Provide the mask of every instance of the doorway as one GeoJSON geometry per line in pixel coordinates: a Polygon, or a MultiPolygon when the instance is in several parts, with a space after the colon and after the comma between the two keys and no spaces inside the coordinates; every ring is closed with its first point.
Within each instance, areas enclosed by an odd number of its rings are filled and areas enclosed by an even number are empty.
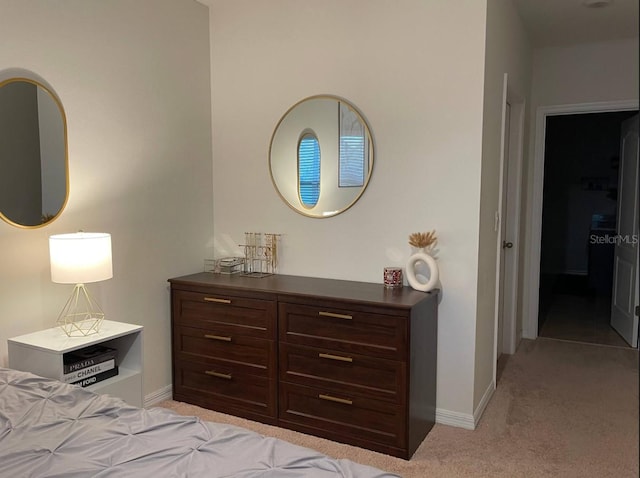
{"type": "Polygon", "coordinates": [[[618,202],[618,179],[621,123],[638,111],[616,111],[546,116],[544,146],[544,165],[537,335],[545,337],[598,344],[628,347],[627,343],[611,326],[611,298],[614,258],[614,244],[602,239],[616,235],[616,214],[618,202]]]}

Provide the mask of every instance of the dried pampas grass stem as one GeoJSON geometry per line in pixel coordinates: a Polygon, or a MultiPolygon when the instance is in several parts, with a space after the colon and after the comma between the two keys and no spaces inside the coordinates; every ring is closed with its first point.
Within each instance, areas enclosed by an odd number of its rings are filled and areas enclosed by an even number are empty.
{"type": "Polygon", "coordinates": [[[434,230],[429,232],[419,232],[410,234],[409,239],[409,245],[418,248],[431,248],[435,246],[437,242],[437,238],[434,230]]]}

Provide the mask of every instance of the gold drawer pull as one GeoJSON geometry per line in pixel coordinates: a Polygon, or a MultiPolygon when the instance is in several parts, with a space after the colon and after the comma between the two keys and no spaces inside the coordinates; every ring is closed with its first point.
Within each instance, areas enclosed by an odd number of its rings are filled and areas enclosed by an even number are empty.
{"type": "Polygon", "coordinates": [[[340,314],[329,312],[328,312],[321,311],[317,313],[321,316],[351,320],[354,318],[350,315],[340,314]]]}
{"type": "Polygon", "coordinates": [[[211,376],[228,380],[230,380],[232,379],[232,375],[230,374],[226,374],[208,370],[204,372],[204,373],[210,376],[211,376]]]}
{"type": "Polygon", "coordinates": [[[353,358],[351,357],[347,357],[330,354],[324,353],[320,353],[318,355],[320,358],[324,358],[338,361],[349,362],[353,362],[353,358]]]}
{"type": "Polygon", "coordinates": [[[321,394],[318,397],[321,399],[325,400],[344,404],[351,405],[353,404],[352,400],[335,397],[329,395],[321,394]]]}
{"type": "Polygon", "coordinates": [[[230,304],[232,300],[226,299],[215,298],[209,297],[204,297],[204,300],[208,302],[222,303],[226,304],[230,304]]]}
{"type": "Polygon", "coordinates": [[[232,340],[232,338],[228,336],[223,336],[206,334],[203,336],[208,339],[211,339],[220,341],[231,342],[232,340]]]}

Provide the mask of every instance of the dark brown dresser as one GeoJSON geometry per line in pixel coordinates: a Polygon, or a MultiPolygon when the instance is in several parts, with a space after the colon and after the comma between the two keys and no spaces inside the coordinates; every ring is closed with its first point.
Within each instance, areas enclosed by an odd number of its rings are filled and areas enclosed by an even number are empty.
{"type": "Polygon", "coordinates": [[[187,402],[225,413],[275,425],[409,459],[435,423],[436,403],[437,313],[437,292],[425,293],[408,288],[388,289],[381,284],[281,275],[258,278],[235,275],[200,273],[171,279],[173,368],[173,395],[175,400],[187,402]]]}

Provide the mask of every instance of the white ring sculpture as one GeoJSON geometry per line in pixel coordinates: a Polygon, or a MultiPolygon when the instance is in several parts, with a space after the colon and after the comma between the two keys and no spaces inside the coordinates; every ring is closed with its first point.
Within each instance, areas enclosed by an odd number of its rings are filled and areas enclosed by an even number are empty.
{"type": "Polygon", "coordinates": [[[406,268],[407,281],[413,289],[425,292],[432,290],[437,285],[439,278],[439,270],[435,259],[426,253],[422,252],[417,252],[410,256],[406,268]],[[416,265],[420,262],[424,262],[429,270],[429,279],[425,282],[421,282],[416,275],[416,265]]]}

